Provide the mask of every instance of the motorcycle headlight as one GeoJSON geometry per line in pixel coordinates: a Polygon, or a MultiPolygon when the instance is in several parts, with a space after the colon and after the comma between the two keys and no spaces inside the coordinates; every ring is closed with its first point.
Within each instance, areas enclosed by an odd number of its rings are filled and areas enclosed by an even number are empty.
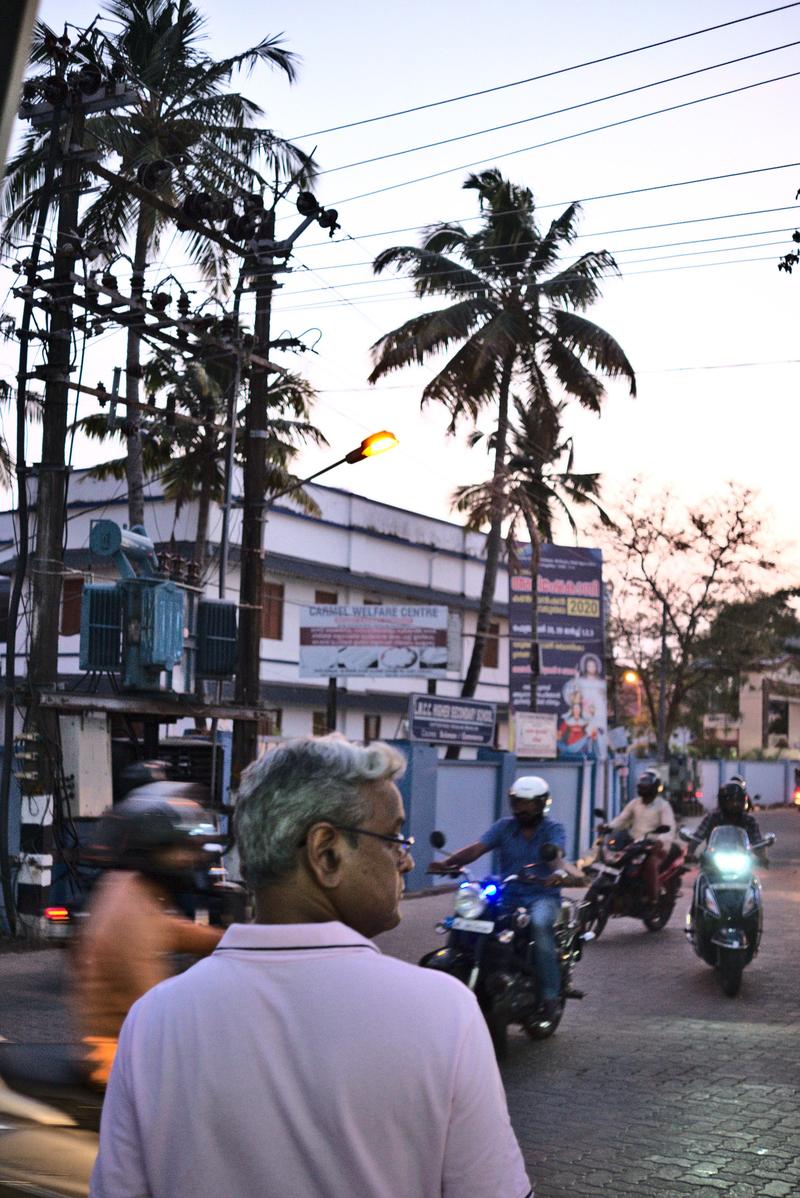
{"type": "Polygon", "coordinates": [[[749,857],[745,852],[728,851],[730,852],[718,851],[712,854],[715,866],[721,874],[738,877],[748,872],[750,865],[749,857]]]}
{"type": "Polygon", "coordinates": [[[710,886],[707,886],[703,898],[703,902],[706,909],[716,916],[720,916],[721,912],[717,901],[713,891],[710,886]]]}
{"type": "Polygon", "coordinates": [[[476,883],[463,883],[455,900],[455,913],[463,918],[470,919],[478,918],[483,912],[486,906],[486,901],[483,896],[480,885],[476,883]]]}

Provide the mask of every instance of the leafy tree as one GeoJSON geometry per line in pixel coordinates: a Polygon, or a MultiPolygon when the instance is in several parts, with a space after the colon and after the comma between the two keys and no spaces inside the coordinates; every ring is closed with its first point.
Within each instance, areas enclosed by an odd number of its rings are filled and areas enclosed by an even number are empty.
{"type": "Polygon", "coordinates": [[[536,409],[540,422],[552,417],[564,397],[598,413],[605,393],[600,375],[624,378],[635,395],[635,374],[619,344],[607,332],[582,315],[600,295],[600,279],[617,267],[607,251],[587,252],[566,267],[559,267],[559,255],[576,237],[580,206],[572,203],[543,233],[538,228],[532,191],[507,181],[496,168],[469,176],[464,187],[477,192],[483,219],[478,231],[470,234],[458,224],[441,223],[426,231],[421,247],[399,246],[382,251],[373,263],[376,274],[390,268],[408,268],[418,297],[446,296],[449,305],[413,318],[381,338],[373,347],[374,365],[369,381],[373,383],[388,373],[447,353],[449,357],[422,391],[422,403],[440,402],[451,415],[451,433],[462,419],[474,420],[489,407],[496,414],[492,475],[484,514],[488,527],[485,567],[474,646],[461,694],[471,697],[477,686],[491,615],[507,508],[505,487],[512,387],[525,392],[525,406],[536,409]]]}
{"type": "MultiPolygon", "coordinates": [[[[611,634],[621,659],[633,665],[639,674],[644,702],[654,729],[658,726],[662,620],[666,627],[667,648],[665,725],[667,737],[687,717],[692,697],[702,695],[741,668],[752,652],[755,657],[770,642],[769,626],[757,627],[771,601],[765,594],[764,582],[775,565],[776,551],[768,547],[764,526],[754,506],[753,493],[731,483],[723,495],[683,509],[669,494],[653,499],[644,498],[642,480],[635,480],[633,489],[621,503],[613,530],[606,534],[605,554],[612,583],[611,634]],[[748,644],[741,635],[730,635],[745,611],[752,636],[748,644]]],[[[776,600],[775,619],[784,617],[776,600]]]]}
{"type": "MultiPolygon", "coordinates": [[[[106,0],[105,13],[112,18],[111,34],[94,29],[84,46],[85,54],[121,67],[133,81],[138,99],[129,109],[89,116],[85,121],[84,144],[105,159],[112,158],[117,172],[128,179],[148,164],[169,162],[171,173],[154,172],[147,181],[148,188],[170,204],[180,204],[187,193],[201,191],[223,198],[264,185],[258,166],[310,173],[313,165],[304,153],[266,129],[253,123],[264,115],[255,103],[227,87],[235,73],[263,63],[282,71],[291,81],[296,77],[296,57],[282,46],[280,37],[267,38],[241,53],[217,61],[201,48],[204,20],[193,0],[106,0]]],[[[109,244],[112,256],[132,239],[131,295],[137,300],[145,292],[145,272],[171,219],[121,185],[104,185],[83,213],[80,230],[84,243],[109,244]]],[[[45,175],[50,130],[32,129],[8,167],[1,209],[9,231],[28,233],[34,221],[45,175]]],[[[143,522],[143,450],[138,402],[141,367],[140,328],[132,322],[127,333],[126,396],[128,403],[126,472],[131,525],[143,522]]],[[[198,233],[186,231],[189,252],[206,276],[224,288],[229,268],[220,247],[198,233]]],[[[53,34],[40,22],[32,54],[33,63],[46,62],[45,39],[53,34]]]]}

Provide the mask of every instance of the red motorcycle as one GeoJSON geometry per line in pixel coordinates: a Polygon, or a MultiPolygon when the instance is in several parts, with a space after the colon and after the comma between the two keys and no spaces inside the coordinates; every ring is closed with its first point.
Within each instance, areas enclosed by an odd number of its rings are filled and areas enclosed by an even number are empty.
{"type": "MultiPolygon", "coordinates": [[[[635,841],[628,830],[605,829],[597,841],[597,855],[595,861],[585,867],[585,872],[593,879],[581,905],[581,932],[592,933],[595,939],[599,937],[610,917],[629,917],[641,919],[649,931],[658,932],[668,923],[681,890],[681,877],[689,870],[685,863],[685,850],[677,843],[673,844],[664,858],[659,871],[659,895],[655,904],[651,901],[644,875],[644,864],[653,847],[650,836],[635,841]]],[[[658,835],[671,830],[662,824],[650,835],[658,835]]]]}

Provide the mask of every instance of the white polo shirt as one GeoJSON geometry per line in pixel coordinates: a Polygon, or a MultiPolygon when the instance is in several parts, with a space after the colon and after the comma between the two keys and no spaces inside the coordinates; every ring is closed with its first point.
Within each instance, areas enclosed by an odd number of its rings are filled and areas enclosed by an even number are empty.
{"type": "Polygon", "coordinates": [[[474,996],[455,979],[383,956],[374,944],[339,922],[297,925],[233,925],[213,955],[180,976],[158,985],[134,1005],[123,1027],[103,1111],[99,1154],[90,1189],[91,1198],[321,1198],[522,1198],[532,1193],[512,1127],[488,1032],[474,996]]]}
{"type": "Polygon", "coordinates": [[[638,840],[651,833],[662,824],[668,826],[670,831],[654,838],[661,841],[665,849],[669,849],[673,842],[675,834],[675,816],[671,805],[666,798],[659,796],[647,804],[637,795],[623,809],[617,817],[611,820],[609,826],[613,828],[629,828],[634,839],[638,840]]]}

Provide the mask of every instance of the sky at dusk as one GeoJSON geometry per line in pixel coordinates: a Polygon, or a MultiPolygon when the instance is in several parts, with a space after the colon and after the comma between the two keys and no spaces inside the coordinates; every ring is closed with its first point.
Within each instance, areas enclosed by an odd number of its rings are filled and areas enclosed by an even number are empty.
{"type": "MultiPolygon", "coordinates": [[[[248,0],[205,0],[208,53],[221,58],[278,32],[303,60],[296,85],[261,67],[235,85],[265,109],[265,124],[316,154],[322,172],[314,190],[322,203],[339,209],[342,230],[332,241],[314,226],[302,238],[274,305],[273,335],[307,333],[319,352],[275,359],[305,372],[320,391],[315,417],[331,448],[304,451],[297,472],[317,470],[377,428],[391,428],[402,443],[391,455],[332,473],[327,481],[380,500],[446,518],[451,490],[488,472],[486,451],[445,435],[447,418],[435,410],[420,411],[420,392],[435,366],[400,373],[369,389],[370,346],[380,335],[422,310],[407,281],[387,274],[376,280],[369,265],[381,248],[419,241],[422,227],[440,220],[466,220],[476,229],[477,203],[461,186],[468,172],[493,165],[534,192],[544,226],[571,200],[584,199],[581,236],[572,250],[609,249],[617,258],[623,277],[604,282],[604,297],[588,314],[618,339],[638,373],[639,395],[612,383],[600,418],[575,410],[567,419],[580,470],[602,472],[608,501],[636,474],[688,501],[719,491],[731,478],[756,490],[786,551],[787,570],[800,566],[795,527],[800,278],[776,270],[798,221],[799,153],[791,136],[800,88],[800,6],[626,57],[412,113],[329,132],[339,126],[528,78],[752,14],[770,6],[736,0],[659,3],[649,0],[500,1],[409,0],[390,6],[353,0],[255,5],[248,0]],[[702,99],[700,103],[636,120],[644,114],[702,99]],[[682,186],[662,186],[721,175],[737,176],[682,186]]],[[[123,338],[107,334],[88,344],[84,381],[110,383],[112,367],[124,363],[123,338]]],[[[172,270],[201,298],[203,285],[178,233],[162,242],[168,267],[153,265],[152,282],[172,270]]],[[[83,0],[43,0],[39,15],[50,24],[90,22],[98,6],[83,0]]],[[[17,343],[0,343],[0,377],[13,379],[17,343]]],[[[77,443],[76,465],[96,461],[97,446],[77,443]]],[[[277,231],[288,235],[298,218],[286,204],[277,231]]],[[[14,277],[3,267],[0,278],[4,296],[14,277]]]]}

